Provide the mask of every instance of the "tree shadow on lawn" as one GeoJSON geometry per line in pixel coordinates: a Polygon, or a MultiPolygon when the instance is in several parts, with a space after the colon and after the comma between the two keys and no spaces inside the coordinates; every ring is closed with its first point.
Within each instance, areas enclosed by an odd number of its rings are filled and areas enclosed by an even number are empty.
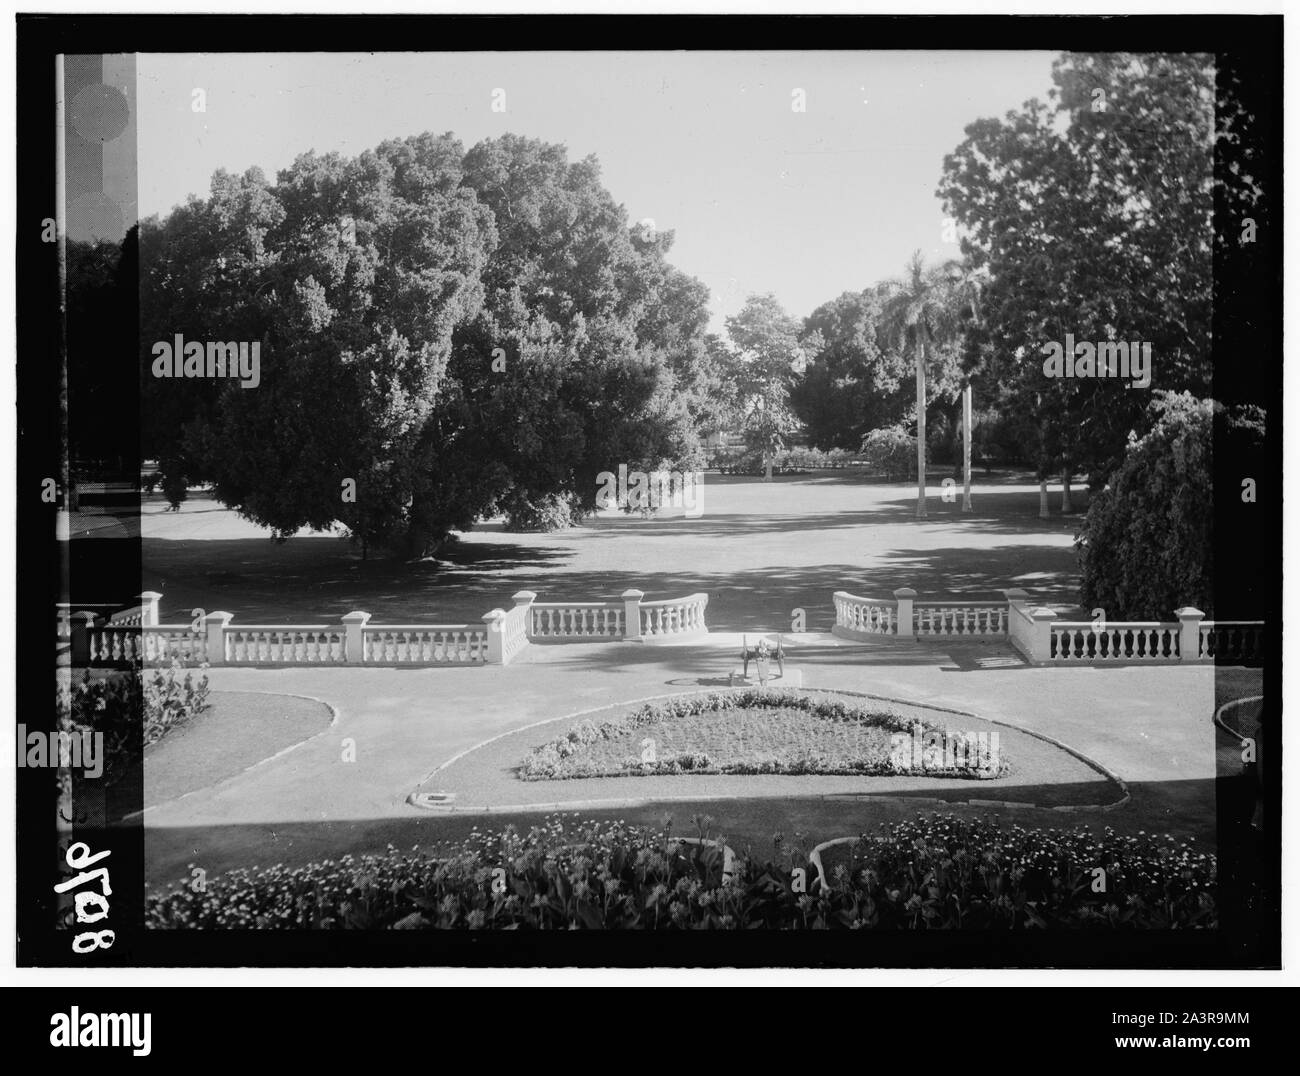
{"type": "MultiPolygon", "coordinates": [[[[750,847],[760,858],[773,858],[773,834],[784,833],[787,848],[800,834],[805,852],[824,840],[874,833],[880,825],[942,812],[966,819],[997,818],[1003,826],[1067,830],[1083,825],[1099,836],[1107,826],[1122,835],[1169,834],[1179,841],[1191,839],[1209,855],[1216,850],[1215,780],[1138,783],[1131,786],[1132,800],[1111,811],[1063,811],[926,803],[904,796],[824,799],[819,797],[767,798],[660,802],[639,806],[564,812],[567,818],[619,821],[658,828],[671,816],[673,834],[696,836],[693,815],[712,817],[712,834],[723,836],[737,852],[750,847]]],[[[439,841],[463,841],[473,829],[498,831],[510,823],[525,831],[553,812],[537,811],[440,815],[412,808],[411,815],[394,818],[165,828],[145,825],[146,880],[154,891],[190,881],[190,864],[204,868],[209,877],[235,868],[284,864],[291,867],[349,855],[382,854],[390,843],[403,853],[417,845],[429,852],[439,841]]],[[[1010,790],[1000,790],[993,798],[1013,800],[1010,790]]],[[[968,791],[960,798],[982,798],[968,791]]]]}
{"type": "Polygon", "coordinates": [[[567,552],[509,544],[466,546],[450,550],[436,561],[364,560],[342,539],[296,538],[280,545],[268,539],[172,540],[146,538],[141,542],[142,588],[161,591],[160,622],[189,622],[191,608],[225,609],[245,623],[305,622],[330,622],[355,609],[377,613],[376,620],[405,616],[405,622],[477,621],[494,606],[509,605],[509,594],[520,588],[502,582],[494,573],[558,561],[571,555],[567,552]]]}
{"type": "MultiPolygon", "coordinates": [[[[1066,534],[1072,539],[1082,526],[1083,514],[1039,519],[1036,493],[1031,505],[1022,492],[972,495],[973,512],[961,512],[960,503],[947,504],[933,493],[927,500],[928,517],[919,521],[915,515],[915,497],[908,498],[900,492],[899,500],[879,501],[866,508],[827,512],[762,513],[710,511],[706,499],[702,514],[693,518],[674,508],[672,514],[642,519],[631,513],[625,518],[598,519],[584,525],[592,536],[605,541],[632,533],[647,537],[683,536],[740,539],[753,534],[798,534],[806,532],[912,524],[920,526],[959,525],[963,532],[975,534],[1066,534]]],[[[771,486],[774,501],[786,501],[786,493],[778,486],[771,486]]]]}
{"type": "Polygon", "coordinates": [[[962,597],[969,600],[1003,599],[1005,589],[1022,588],[1030,595],[1030,605],[1054,605],[1077,609],[1080,578],[1075,551],[1060,548],[1004,545],[980,549],[955,546],[917,550],[885,550],[878,555],[882,563],[873,564],[868,576],[887,592],[864,596],[892,596],[894,589],[908,585],[917,590],[917,601],[944,600],[950,597],[962,597]]]}
{"type": "Polygon", "coordinates": [[[976,550],[953,547],[917,552],[885,551],[868,566],[846,563],[800,566],[778,563],[735,570],[726,568],[726,546],[721,546],[716,571],[700,565],[649,574],[633,565],[619,569],[563,570],[573,552],[513,546],[485,553],[467,548],[447,555],[450,567],[392,561],[361,562],[346,551],[312,548],[310,538],[278,547],[261,540],[159,542],[144,540],[144,572],[138,588],[162,591],[161,623],[189,623],[194,608],[231,611],[239,623],[334,623],[353,609],[370,612],[375,623],[478,623],[491,608],[510,608],[512,595],[523,589],[537,593],[539,601],[616,601],[627,589],[641,589],[650,601],[703,591],[711,596],[705,619],[714,631],[790,631],[796,627],[796,610],[803,610],[803,631],[829,631],[836,621],[832,594],[843,589],[860,596],[890,599],[899,587],[915,587],[920,600],[955,598],[1000,600],[1002,588],[1025,586],[1035,602],[1073,603],[1077,584],[1072,574],[1072,552],[1005,545],[976,550]]]}
{"type": "MultiPolygon", "coordinates": [[[[954,522],[968,523],[996,533],[1067,533],[1073,537],[1082,527],[1087,513],[1088,497],[1086,491],[1072,493],[1073,512],[1065,516],[1060,511],[1059,498],[1053,494],[1049,502],[1050,519],[1039,518],[1039,498],[1037,492],[1011,491],[986,492],[972,489],[972,512],[963,512],[961,506],[961,489],[958,485],[952,503],[931,491],[927,498],[927,519],[916,521],[921,523],[954,522]]],[[[900,493],[899,499],[881,502],[881,508],[896,510],[915,519],[915,491],[910,498],[900,493]]]]}

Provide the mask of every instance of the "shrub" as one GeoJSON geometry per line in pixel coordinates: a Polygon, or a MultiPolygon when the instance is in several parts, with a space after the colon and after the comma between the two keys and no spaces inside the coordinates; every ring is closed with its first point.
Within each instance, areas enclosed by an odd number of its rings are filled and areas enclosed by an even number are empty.
{"type": "Polygon", "coordinates": [[[534,498],[519,495],[507,498],[502,506],[505,517],[505,530],[515,532],[551,532],[568,528],[576,522],[577,514],[573,498],[567,494],[549,494],[534,498]]]}
{"type": "Polygon", "coordinates": [[[760,450],[746,447],[741,447],[737,449],[732,449],[719,465],[723,474],[749,475],[760,475],[764,474],[763,454],[760,450]]]}
{"type": "Polygon", "coordinates": [[[791,448],[777,453],[774,458],[774,470],[785,473],[810,471],[844,467],[854,458],[853,454],[841,449],[825,451],[815,448],[791,448]]]}
{"type": "MultiPolygon", "coordinates": [[[[1180,606],[1194,606],[1212,618],[1215,612],[1212,455],[1217,410],[1221,428],[1247,448],[1263,441],[1262,418],[1250,412],[1226,413],[1212,401],[1196,399],[1188,393],[1159,393],[1151,404],[1152,428],[1143,437],[1131,439],[1127,452],[1105,488],[1093,497],[1076,543],[1081,569],[1081,604],[1106,609],[1108,619],[1165,620],[1180,606]]],[[[1240,486],[1230,489],[1228,496],[1240,496],[1240,486]]]]}
{"type": "Polygon", "coordinates": [[[102,734],[104,759],[103,782],[109,785],[119,782],[135,760],[139,759],[143,746],[143,685],[138,675],[119,674],[93,679],[87,669],[81,681],[68,688],[60,685],[56,697],[56,729],[79,734],[82,730],[102,734]]]}
{"type": "Polygon", "coordinates": [[[144,744],[149,745],[160,739],[170,731],[207,707],[209,687],[205,663],[201,668],[200,676],[196,682],[191,671],[185,671],[182,681],[177,680],[182,668],[178,660],[174,660],[166,670],[156,669],[145,679],[143,692],[144,710],[144,744]]]}
{"type": "Polygon", "coordinates": [[[181,462],[175,459],[161,461],[159,475],[157,481],[172,510],[179,510],[180,506],[188,497],[188,480],[184,474],[181,462]]]}
{"type": "Polygon", "coordinates": [[[705,466],[719,469],[723,473],[728,473],[750,451],[743,446],[718,445],[705,451],[705,466]]]}
{"type": "Polygon", "coordinates": [[[109,784],[117,783],[140,758],[144,747],[159,740],[175,728],[206,708],[209,691],[206,671],[201,671],[197,681],[189,670],[177,681],[181,668],[178,661],[165,670],[152,670],[147,676],[135,671],[94,678],[87,669],[82,679],[70,688],[59,687],[56,698],[57,729],[70,732],[84,730],[103,734],[105,759],[104,781],[109,784]]]}
{"type": "MultiPolygon", "coordinates": [[[[893,426],[871,431],[864,437],[860,454],[870,469],[885,475],[891,480],[901,480],[916,476],[916,436],[900,426],[893,426]]],[[[931,461],[927,447],[927,464],[931,461]]]]}
{"type": "MultiPolygon", "coordinates": [[[[727,885],[722,880],[723,851],[717,846],[683,844],[665,830],[553,817],[521,834],[509,825],[499,834],[474,831],[463,841],[422,852],[343,857],[299,867],[251,868],[209,878],[202,893],[185,884],[146,898],[146,924],[154,929],[911,929],[1031,930],[1036,929],[1214,929],[1215,859],[1167,836],[1119,836],[1108,828],[1096,838],[1084,826],[1072,831],[1028,829],[938,815],[882,826],[879,834],[861,837],[843,861],[835,862],[823,887],[798,842],[791,848],[776,834],[772,856],[738,852],[727,885]],[[790,880],[794,867],[805,869],[809,892],[796,892],[790,880]],[[1106,892],[1093,892],[1096,868],[1106,871],[1106,892]]],[[[703,836],[712,820],[696,819],[703,836]]]]}

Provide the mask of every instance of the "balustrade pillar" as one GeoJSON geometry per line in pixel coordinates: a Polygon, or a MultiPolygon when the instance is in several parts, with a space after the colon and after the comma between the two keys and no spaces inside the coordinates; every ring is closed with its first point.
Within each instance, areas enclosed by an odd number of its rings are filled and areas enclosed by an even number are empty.
{"type": "Polygon", "coordinates": [[[1033,622],[1031,653],[1031,660],[1037,663],[1046,663],[1051,661],[1051,639],[1053,622],[1057,619],[1057,615],[1054,611],[1044,608],[1039,608],[1032,611],[1031,615],[1033,622]]]}
{"type": "Polygon", "coordinates": [[[914,619],[914,602],[918,592],[911,588],[905,587],[897,589],[893,592],[896,602],[896,635],[900,638],[915,638],[914,619]]]}
{"type": "Polygon", "coordinates": [[[92,663],[91,646],[91,638],[97,619],[95,612],[82,611],[69,614],[70,630],[70,662],[73,667],[87,667],[92,663]]]}
{"type": "Polygon", "coordinates": [[[341,617],[346,629],[345,648],[345,659],[347,664],[361,664],[365,662],[363,629],[371,617],[370,613],[359,611],[354,611],[341,617]]]}
{"type": "Polygon", "coordinates": [[[501,665],[505,664],[504,655],[504,645],[505,637],[504,632],[506,613],[503,609],[496,608],[483,615],[482,619],[487,627],[487,645],[486,664],[501,665]]]}
{"type": "Polygon", "coordinates": [[[512,599],[517,610],[521,608],[527,636],[531,641],[533,637],[533,620],[531,607],[537,597],[536,593],[529,590],[521,590],[513,595],[512,599]]]}
{"type": "Polygon", "coordinates": [[[1183,607],[1175,611],[1180,623],[1179,641],[1180,661],[1185,664],[1200,661],[1200,631],[1204,613],[1193,607],[1183,607]]]}
{"type": "Polygon", "coordinates": [[[642,637],[640,615],[640,604],[645,595],[643,591],[635,589],[628,589],[621,596],[624,603],[624,640],[640,640],[642,637]]]}
{"type": "Polygon", "coordinates": [[[209,665],[216,666],[226,664],[225,639],[225,630],[233,618],[233,614],[225,611],[216,611],[206,614],[204,620],[206,639],[206,660],[209,665]]]}
{"type": "Polygon", "coordinates": [[[159,604],[162,594],[158,592],[146,591],[138,595],[141,608],[141,627],[159,625],[159,604]]]}

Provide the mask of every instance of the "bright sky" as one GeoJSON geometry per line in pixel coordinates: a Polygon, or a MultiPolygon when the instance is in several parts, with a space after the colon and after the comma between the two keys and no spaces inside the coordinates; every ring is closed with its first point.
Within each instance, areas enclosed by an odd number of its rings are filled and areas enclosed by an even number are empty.
{"type": "Polygon", "coordinates": [[[942,207],[935,194],[944,156],[960,143],[965,125],[981,117],[998,116],[1049,90],[1052,52],[733,52],[141,54],[138,59],[140,213],[164,213],[193,193],[206,195],[211,175],[219,166],[236,173],[258,164],[270,176],[307,150],[355,155],[389,137],[451,130],[466,146],[508,132],[565,144],[574,160],[596,153],[606,186],[634,220],[650,219],[658,230],[674,229],[673,264],[706,282],[714,296],[714,330],[754,292],[774,292],[789,312],[802,318],[828,299],[900,273],[914,248],[935,259],[956,255],[957,247],[943,242],[942,207]],[[504,89],[506,112],[492,112],[493,91],[504,89]],[[206,112],[192,111],[195,88],[205,91],[206,112]],[[792,111],[795,89],[805,93],[806,112],[792,111]]]}

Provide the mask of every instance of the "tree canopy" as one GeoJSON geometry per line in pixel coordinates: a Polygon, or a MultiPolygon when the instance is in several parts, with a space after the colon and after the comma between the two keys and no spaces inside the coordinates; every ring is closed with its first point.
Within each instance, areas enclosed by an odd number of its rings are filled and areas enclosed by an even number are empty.
{"type": "Polygon", "coordinates": [[[989,372],[999,383],[1004,407],[1024,414],[1042,474],[1061,465],[1090,473],[1097,485],[1119,460],[1131,430],[1141,426],[1149,397],[1115,378],[1048,378],[1042,368],[1042,347],[1069,334],[1079,341],[1150,341],[1154,355],[1152,387],[1208,394],[1210,379],[1210,309],[1214,78],[1213,57],[1187,54],[1113,54],[1066,54],[1055,63],[1049,104],[1034,99],[1002,119],[981,119],[967,128],[965,140],[946,158],[938,195],[965,230],[961,246],[967,263],[988,273],[980,322],[972,325],[967,346],[990,360],[989,372]]]}
{"type": "Polygon", "coordinates": [[[625,212],[601,185],[595,158],[570,163],[563,147],[510,135],[481,143],[466,153],[453,135],[424,135],[389,141],[355,158],[304,153],[271,184],[260,171],[215,175],[209,194],[142,228],[143,350],[180,332],[186,340],[258,341],[263,377],[257,389],[204,380],[146,380],[146,452],[178,460],[191,478],[212,481],[218,499],[280,536],[341,523],[358,539],[421,555],[486,511],[501,508],[523,519],[537,506],[559,501],[575,512],[594,504],[597,473],[618,464],[688,459],[714,413],[709,390],[717,377],[715,348],[705,336],[708,291],[665,261],[673,235],[629,227],[625,212]]]}

